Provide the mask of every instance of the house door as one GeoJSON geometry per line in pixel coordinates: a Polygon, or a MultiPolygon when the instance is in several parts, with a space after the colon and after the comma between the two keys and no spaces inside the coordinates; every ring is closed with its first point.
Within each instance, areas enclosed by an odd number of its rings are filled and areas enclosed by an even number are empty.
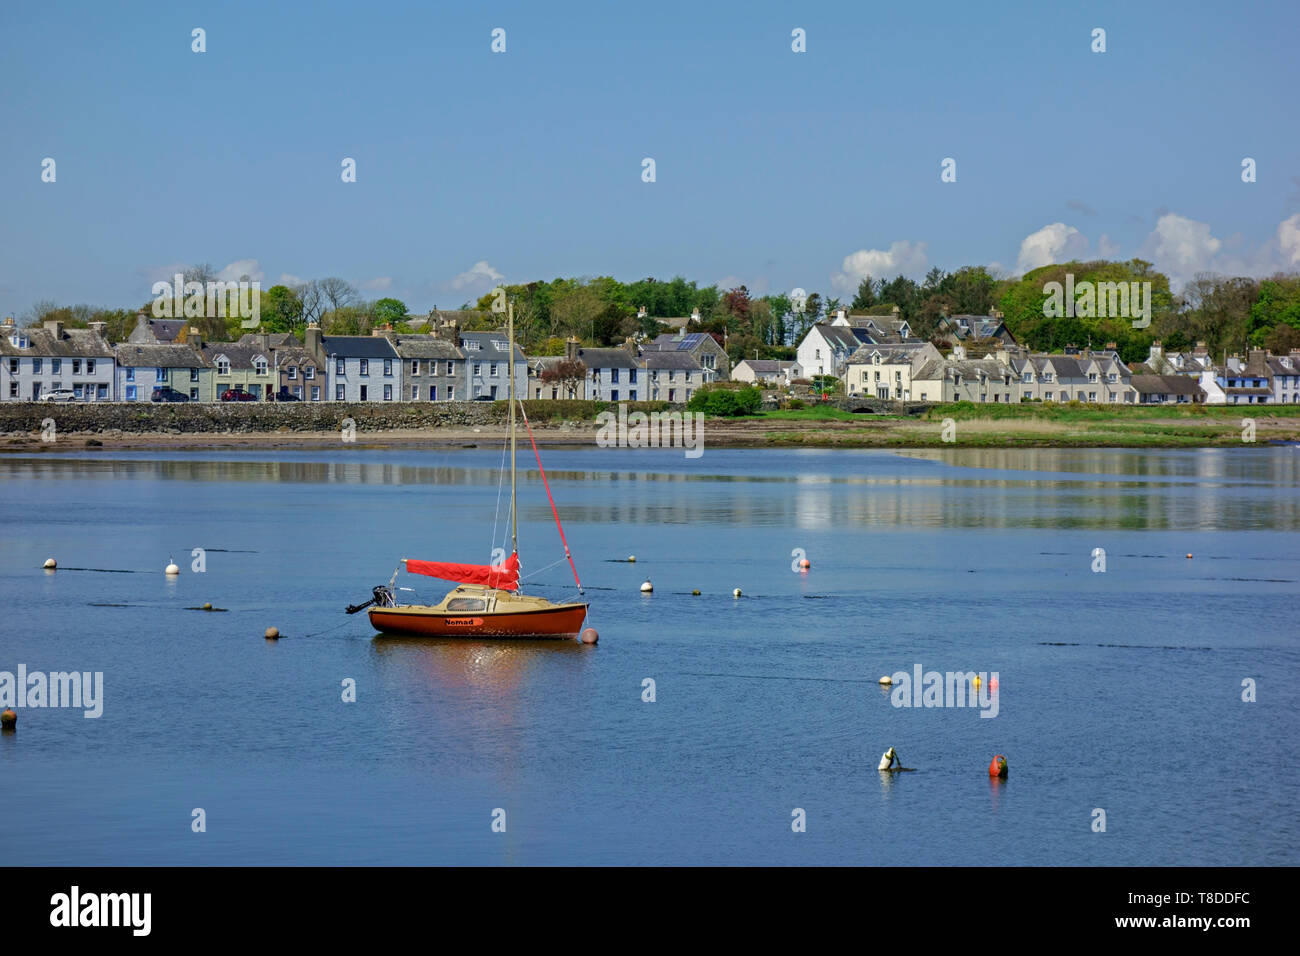
{"type": "Polygon", "coordinates": [[[41,392],[41,383],[35,382],[32,386],[32,400],[35,401],[39,400],[41,392]]]}
{"type": "Polygon", "coordinates": [[[364,402],[368,400],[368,387],[365,385],[359,385],[360,393],[360,401],[364,402]]]}

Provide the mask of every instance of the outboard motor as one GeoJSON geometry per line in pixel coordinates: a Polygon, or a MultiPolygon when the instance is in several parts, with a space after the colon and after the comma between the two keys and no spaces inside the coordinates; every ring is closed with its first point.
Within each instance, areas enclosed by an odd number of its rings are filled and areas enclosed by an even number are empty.
{"type": "Polygon", "coordinates": [[[345,609],[348,615],[357,613],[372,605],[380,607],[392,607],[396,606],[394,589],[390,586],[381,585],[372,588],[372,598],[366,602],[356,605],[350,605],[345,609]]]}

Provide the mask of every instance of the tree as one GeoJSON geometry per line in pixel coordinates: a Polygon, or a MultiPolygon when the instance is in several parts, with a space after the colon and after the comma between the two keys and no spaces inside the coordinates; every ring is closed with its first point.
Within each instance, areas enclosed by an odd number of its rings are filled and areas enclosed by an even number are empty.
{"type": "MultiPolygon", "coordinates": [[[[301,323],[303,311],[303,305],[296,292],[285,285],[275,285],[261,294],[261,322],[257,331],[277,333],[288,332],[301,323]]],[[[233,317],[232,321],[238,322],[238,317],[233,317]]]]}
{"type": "Polygon", "coordinates": [[[316,281],[321,295],[328,306],[328,311],[337,312],[341,307],[355,303],[358,297],[355,289],[346,281],[337,277],[328,277],[316,281]]]}
{"type": "Polygon", "coordinates": [[[401,301],[394,298],[381,298],[374,303],[374,312],[376,320],[382,324],[396,324],[404,322],[407,314],[407,306],[401,301]]]}
{"type": "Polygon", "coordinates": [[[566,359],[549,366],[542,371],[538,378],[544,383],[558,385],[564,389],[568,398],[573,399],[578,388],[585,380],[588,368],[580,359],[566,359]]]}
{"type": "Polygon", "coordinates": [[[876,304],[876,286],[870,275],[866,275],[860,282],[855,296],[850,306],[851,311],[859,311],[867,309],[876,304]]]}

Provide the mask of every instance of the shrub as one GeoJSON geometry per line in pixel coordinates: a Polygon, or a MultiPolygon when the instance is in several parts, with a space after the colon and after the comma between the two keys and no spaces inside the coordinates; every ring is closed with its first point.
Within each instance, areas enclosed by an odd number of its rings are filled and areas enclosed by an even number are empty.
{"type": "Polygon", "coordinates": [[[712,416],[729,417],[755,414],[762,406],[762,395],[759,389],[749,386],[737,389],[730,383],[725,387],[706,386],[695,392],[687,406],[690,411],[700,411],[712,416]]]}

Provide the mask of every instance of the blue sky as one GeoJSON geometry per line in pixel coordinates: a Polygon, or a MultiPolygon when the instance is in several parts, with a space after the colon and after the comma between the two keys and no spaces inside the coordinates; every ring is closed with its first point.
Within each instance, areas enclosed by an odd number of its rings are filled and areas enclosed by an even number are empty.
{"type": "Polygon", "coordinates": [[[0,130],[0,314],[22,314],[38,299],[135,307],[176,264],[204,261],[263,281],[342,275],[370,296],[397,295],[414,310],[454,307],[505,281],[606,274],[625,280],[682,274],[703,284],[744,282],[758,294],[793,288],[848,295],[863,273],[922,275],[932,265],[993,264],[1008,274],[1070,256],[1148,257],[1180,281],[1201,269],[1258,274],[1300,267],[1300,126],[1296,122],[1300,6],[1292,3],[858,3],[242,3],[9,2],[0,9],[0,130]],[[206,29],[207,52],[191,53],[192,28],[206,29]],[[357,160],[357,183],[340,181],[343,158],[357,160]],[[956,159],[957,182],[940,182],[940,162],[956,159]],[[1242,158],[1257,161],[1257,182],[1241,182],[1242,158]],[[506,53],[489,50],[494,27],[506,29],[506,53]],[[791,52],[792,29],[806,30],[807,53],[791,52]],[[1093,28],[1106,29],[1106,53],[1091,52],[1093,28]],[[56,182],[40,181],[44,158],[56,160],[56,182]],[[655,159],[656,182],[642,182],[642,158],[655,159]]]}

